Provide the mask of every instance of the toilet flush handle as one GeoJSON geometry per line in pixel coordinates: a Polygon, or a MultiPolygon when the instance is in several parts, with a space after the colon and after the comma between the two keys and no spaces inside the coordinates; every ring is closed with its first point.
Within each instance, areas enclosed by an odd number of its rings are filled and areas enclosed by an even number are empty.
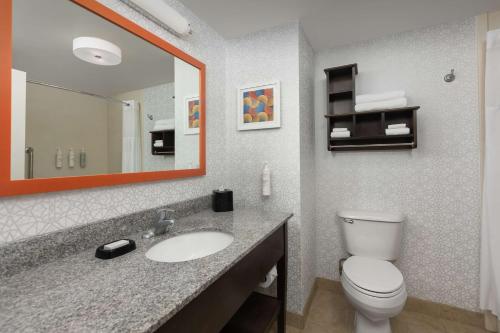
{"type": "Polygon", "coordinates": [[[352,219],[344,218],[344,222],[352,224],[354,223],[354,220],[352,219]]]}

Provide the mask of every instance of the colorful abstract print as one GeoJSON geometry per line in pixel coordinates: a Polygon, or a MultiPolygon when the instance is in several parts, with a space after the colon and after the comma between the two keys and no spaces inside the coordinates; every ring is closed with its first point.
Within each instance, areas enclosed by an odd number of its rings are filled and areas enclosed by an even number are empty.
{"type": "Polygon", "coordinates": [[[273,108],[274,88],[267,88],[244,92],[243,101],[244,123],[265,122],[269,121],[273,121],[273,108]]]}
{"type": "Polygon", "coordinates": [[[189,120],[188,124],[189,128],[199,128],[199,124],[200,110],[199,100],[188,101],[189,119],[189,120]]]}

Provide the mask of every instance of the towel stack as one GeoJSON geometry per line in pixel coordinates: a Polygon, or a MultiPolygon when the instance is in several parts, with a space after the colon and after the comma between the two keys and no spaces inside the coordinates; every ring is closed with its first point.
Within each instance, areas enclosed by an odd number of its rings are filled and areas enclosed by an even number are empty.
{"type": "Polygon", "coordinates": [[[163,147],[163,140],[155,140],[153,144],[154,147],[163,147]]]}
{"type": "Polygon", "coordinates": [[[345,138],[350,137],[351,132],[347,129],[349,128],[333,128],[332,132],[331,133],[331,138],[345,138]]]}
{"type": "Polygon", "coordinates": [[[155,124],[153,129],[154,131],[167,130],[174,130],[175,128],[175,119],[171,118],[167,119],[163,119],[155,121],[155,124]]]}
{"type": "Polygon", "coordinates": [[[410,133],[410,130],[405,123],[398,123],[400,124],[396,124],[388,125],[388,127],[385,131],[386,135],[406,135],[410,133]]]}
{"type": "Polygon", "coordinates": [[[356,96],[355,112],[361,112],[378,110],[391,109],[405,107],[408,105],[405,92],[406,91],[390,91],[385,93],[375,94],[370,94],[360,95],[356,96]]]}

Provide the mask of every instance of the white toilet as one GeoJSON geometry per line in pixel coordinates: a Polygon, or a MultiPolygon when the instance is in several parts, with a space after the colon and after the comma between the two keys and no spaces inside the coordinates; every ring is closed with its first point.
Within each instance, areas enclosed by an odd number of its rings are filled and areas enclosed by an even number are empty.
{"type": "Polygon", "coordinates": [[[351,256],[343,264],[341,279],[341,283],[347,298],[356,310],[355,323],[355,333],[390,333],[391,329],[389,319],[399,314],[402,310],[407,298],[407,294],[402,274],[390,261],[396,260],[399,256],[401,243],[403,215],[376,212],[345,210],[338,213],[341,220],[342,233],[348,252],[351,256]]]}

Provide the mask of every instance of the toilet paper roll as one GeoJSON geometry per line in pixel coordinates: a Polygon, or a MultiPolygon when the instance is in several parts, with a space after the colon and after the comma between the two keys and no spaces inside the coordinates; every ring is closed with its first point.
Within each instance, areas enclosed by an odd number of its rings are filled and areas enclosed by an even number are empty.
{"type": "Polygon", "coordinates": [[[272,266],[274,267],[266,274],[264,281],[263,280],[260,284],[259,282],[259,287],[264,288],[269,288],[276,278],[277,276],[277,270],[276,266],[272,266]]]}

